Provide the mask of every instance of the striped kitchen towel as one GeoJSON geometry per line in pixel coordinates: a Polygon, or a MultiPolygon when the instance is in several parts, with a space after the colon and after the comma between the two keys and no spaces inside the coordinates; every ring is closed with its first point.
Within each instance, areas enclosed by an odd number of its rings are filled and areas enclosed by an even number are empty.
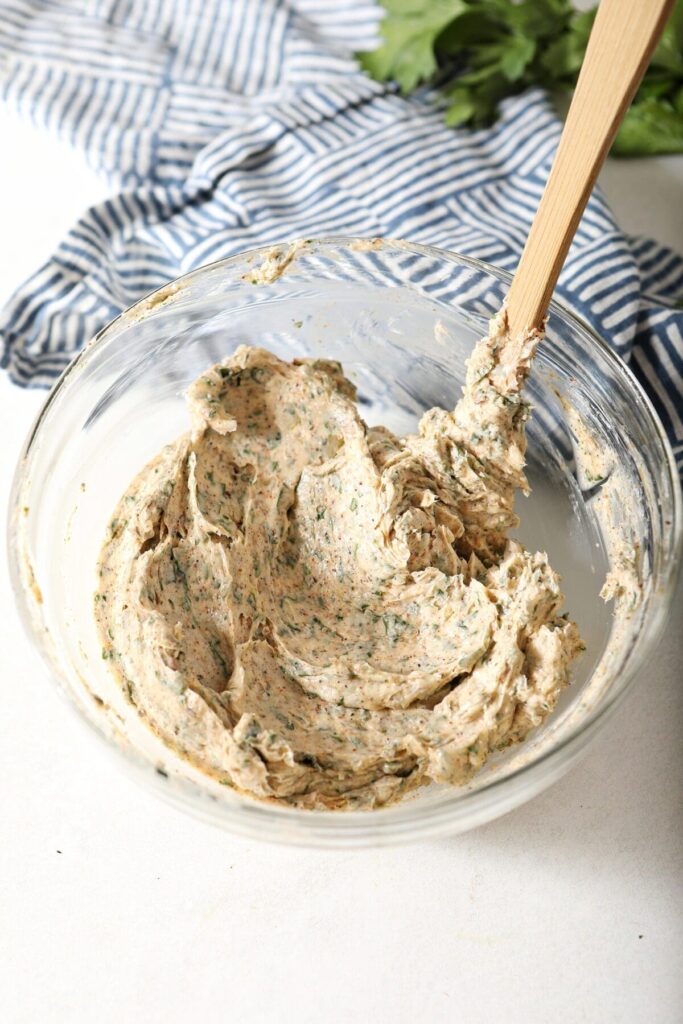
{"type": "MultiPolygon", "coordinates": [[[[351,54],[374,45],[380,10],[364,0],[14,0],[4,0],[0,9],[0,93],[5,103],[83,151],[87,160],[112,183],[113,197],[85,212],[48,262],[17,291],[0,317],[0,364],[18,384],[49,386],[77,350],[106,322],[149,290],[202,264],[254,246],[299,237],[333,234],[383,235],[430,243],[514,269],[546,177],[561,127],[543,93],[536,90],[507,101],[495,126],[479,131],[449,130],[427,100],[403,98],[362,74],[351,54]]],[[[559,295],[610,341],[644,383],[667,429],[681,467],[683,460],[683,259],[653,241],[625,236],[598,192],[591,199],[560,280],[559,295]]]]}

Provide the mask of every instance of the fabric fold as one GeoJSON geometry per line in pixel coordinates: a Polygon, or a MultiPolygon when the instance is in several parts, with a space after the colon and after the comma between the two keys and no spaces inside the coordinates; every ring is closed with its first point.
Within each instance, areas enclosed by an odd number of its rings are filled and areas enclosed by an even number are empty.
{"type": "MultiPolygon", "coordinates": [[[[85,211],[52,256],[13,296],[0,316],[0,364],[17,384],[48,387],[92,334],[128,305],[179,274],[254,246],[328,234],[383,235],[442,246],[513,271],[543,187],[562,126],[544,94],[537,89],[505,101],[497,124],[480,131],[449,130],[428,98],[403,98],[362,74],[351,53],[375,45],[380,9],[364,0],[190,0],[55,2],[9,0],[0,11],[0,95],[3,101],[76,148],[111,185],[113,197],[85,211]]],[[[630,363],[662,416],[679,463],[683,467],[683,309],[683,258],[656,243],[624,236],[598,189],[588,205],[559,282],[558,294],[630,363]]]]}

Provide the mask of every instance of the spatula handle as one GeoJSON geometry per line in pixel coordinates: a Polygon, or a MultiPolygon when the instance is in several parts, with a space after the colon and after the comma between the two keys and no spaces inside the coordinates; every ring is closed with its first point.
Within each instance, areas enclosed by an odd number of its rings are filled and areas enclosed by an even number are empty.
{"type": "Polygon", "coordinates": [[[512,339],[528,329],[541,325],[563,264],[594,184],[621,122],[642,78],[675,0],[601,0],[564,128],[550,174],[507,297],[508,322],[512,339]]]}

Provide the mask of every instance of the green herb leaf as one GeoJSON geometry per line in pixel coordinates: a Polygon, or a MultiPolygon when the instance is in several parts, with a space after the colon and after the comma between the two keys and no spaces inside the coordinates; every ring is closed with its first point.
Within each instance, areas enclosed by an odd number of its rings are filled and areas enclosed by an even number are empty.
{"type": "Polygon", "coordinates": [[[683,3],[679,0],[674,7],[651,61],[651,68],[662,68],[679,76],[683,76],[683,3]]]}
{"type": "MultiPolygon", "coordinates": [[[[395,81],[405,94],[426,83],[442,95],[445,122],[452,127],[485,125],[495,119],[501,99],[536,85],[554,92],[571,90],[577,81],[596,11],[576,11],[571,0],[384,0],[386,15],[380,30],[385,43],[374,52],[360,55],[362,65],[377,81],[395,81]]],[[[683,152],[683,0],[677,1],[634,102],[619,133],[613,152],[622,156],[683,152]]]]}
{"type": "Polygon", "coordinates": [[[620,156],[634,156],[672,154],[683,152],[683,114],[665,101],[650,98],[637,102],[628,110],[613,146],[613,154],[620,156]]]}
{"type": "Polygon", "coordinates": [[[534,56],[536,48],[535,40],[521,36],[514,36],[510,40],[500,58],[500,69],[510,82],[518,81],[521,77],[534,56]]]}
{"type": "Polygon", "coordinates": [[[595,9],[583,12],[575,13],[565,30],[547,45],[540,61],[542,69],[549,77],[548,84],[557,84],[574,85],[584,57],[587,44],[595,17],[595,9]]]}
{"type": "Polygon", "coordinates": [[[387,0],[384,6],[388,13],[381,26],[381,33],[385,43],[378,50],[360,55],[361,65],[377,80],[394,79],[406,94],[432,76],[437,69],[437,63],[434,51],[435,40],[445,26],[462,10],[466,9],[466,0],[387,0]]]}

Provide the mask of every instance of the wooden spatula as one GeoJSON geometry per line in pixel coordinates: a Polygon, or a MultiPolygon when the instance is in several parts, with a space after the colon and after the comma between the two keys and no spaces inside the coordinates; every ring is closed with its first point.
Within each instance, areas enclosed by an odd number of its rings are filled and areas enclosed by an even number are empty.
{"type": "Polygon", "coordinates": [[[637,89],[675,0],[601,0],[590,37],[582,67],[552,168],[507,298],[506,306],[512,347],[529,329],[541,327],[557,280],[586,204],[621,121],[637,89]]]}

